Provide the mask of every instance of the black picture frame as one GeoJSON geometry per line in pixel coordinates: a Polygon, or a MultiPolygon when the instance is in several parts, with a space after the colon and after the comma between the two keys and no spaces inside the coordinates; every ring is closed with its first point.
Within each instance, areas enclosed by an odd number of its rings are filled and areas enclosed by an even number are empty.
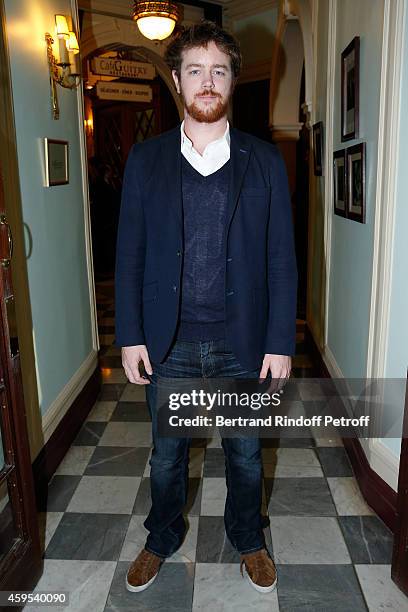
{"type": "Polygon", "coordinates": [[[366,223],[366,143],[362,142],[346,149],[347,197],[347,217],[355,221],[362,223],[366,223]]]}
{"type": "Polygon", "coordinates": [[[339,216],[347,217],[347,201],[346,160],[345,149],[333,152],[333,193],[334,213],[339,216]]]}
{"type": "Polygon", "coordinates": [[[321,121],[313,124],[313,140],[314,162],[314,176],[323,176],[323,160],[324,150],[323,145],[324,141],[323,126],[323,122],[321,121]]]}
{"type": "Polygon", "coordinates": [[[360,37],[356,36],[341,54],[341,138],[342,142],[359,137],[359,104],[360,82],[360,37]]]}

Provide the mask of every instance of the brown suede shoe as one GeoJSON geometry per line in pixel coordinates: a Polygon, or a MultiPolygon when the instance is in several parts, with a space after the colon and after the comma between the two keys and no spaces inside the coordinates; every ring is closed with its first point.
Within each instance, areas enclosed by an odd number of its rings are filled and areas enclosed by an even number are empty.
{"type": "Polygon", "coordinates": [[[144,549],[143,549],[131,564],[127,572],[126,579],[126,589],[133,592],[139,592],[144,590],[150,586],[157,576],[164,559],[144,549]]]}
{"type": "Polygon", "coordinates": [[[276,587],[277,581],[277,575],[275,565],[266,549],[262,549],[252,553],[242,554],[241,557],[240,569],[243,577],[243,567],[250,583],[257,591],[265,593],[271,592],[276,587]]]}

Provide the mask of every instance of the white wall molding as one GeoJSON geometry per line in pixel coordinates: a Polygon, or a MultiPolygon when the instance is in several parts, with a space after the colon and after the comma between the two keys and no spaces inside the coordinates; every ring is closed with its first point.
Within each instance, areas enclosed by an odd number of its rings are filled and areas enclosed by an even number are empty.
{"type": "Polygon", "coordinates": [[[328,41],[326,116],[325,129],[325,170],[324,207],[324,238],[325,272],[324,277],[325,287],[325,291],[321,293],[324,298],[323,313],[324,311],[324,330],[323,339],[324,347],[328,349],[328,323],[330,280],[331,252],[332,224],[333,218],[332,206],[333,196],[333,174],[332,170],[333,164],[333,136],[335,81],[336,55],[337,4],[336,0],[329,0],[329,18],[328,41]]]}
{"type": "Polygon", "coordinates": [[[386,369],[386,357],[390,311],[392,256],[393,258],[393,241],[395,221],[396,195],[401,107],[401,83],[403,52],[403,44],[406,2],[403,0],[384,3],[384,25],[383,32],[379,127],[378,142],[377,173],[373,255],[373,268],[367,362],[367,377],[384,377],[386,369]]]}
{"type": "Polygon", "coordinates": [[[396,491],[398,490],[399,458],[378,439],[368,439],[369,460],[370,466],[390,487],[396,491]]]}
{"type": "Polygon", "coordinates": [[[42,426],[44,438],[43,445],[46,444],[60,422],[93,373],[97,365],[98,357],[97,351],[92,351],[77,371],[68,382],[55,399],[42,417],[42,426]]]}
{"type": "MultiPolygon", "coordinates": [[[[321,356],[326,367],[330,375],[333,379],[340,378],[344,378],[344,375],[333,354],[330,349],[326,346],[321,348],[321,356]]],[[[317,347],[319,347],[318,339],[315,334],[315,330],[308,326],[309,331],[312,336],[314,342],[317,347]]]]}
{"type": "Polygon", "coordinates": [[[295,141],[299,140],[299,134],[302,128],[303,124],[298,122],[293,124],[274,124],[269,127],[271,131],[273,140],[277,142],[282,141],[295,141]]]}
{"type": "MultiPolygon", "coordinates": [[[[92,346],[94,351],[99,351],[99,339],[97,317],[93,262],[90,211],[87,152],[84,126],[84,110],[83,89],[81,85],[77,90],[77,96],[79,145],[81,157],[82,181],[82,186],[84,206],[84,219],[85,241],[89,298],[92,329],[92,346]]],[[[71,14],[73,15],[75,24],[78,32],[78,22],[77,4],[76,0],[71,0],[71,14]]]]}

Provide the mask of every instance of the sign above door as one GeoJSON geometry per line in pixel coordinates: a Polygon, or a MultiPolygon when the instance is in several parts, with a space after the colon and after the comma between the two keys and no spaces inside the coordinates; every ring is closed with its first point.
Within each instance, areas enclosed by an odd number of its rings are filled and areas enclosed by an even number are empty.
{"type": "Polygon", "coordinates": [[[155,66],[149,63],[130,60],[125,60],[109,57],[96,57],[91,60],[91,71],[95,74],[117,77],[121,77],[139,79],[147,79],[151,80],[155,78],[156,74],[155,66]]]}
{"type": "Polygon", "coordinates": [[[148,85],[117,82],[112,82],[98,81],[96,85],[96,92],[99,99],[143,102],[151,102],[153,97],[152,88],[148,85]]]}

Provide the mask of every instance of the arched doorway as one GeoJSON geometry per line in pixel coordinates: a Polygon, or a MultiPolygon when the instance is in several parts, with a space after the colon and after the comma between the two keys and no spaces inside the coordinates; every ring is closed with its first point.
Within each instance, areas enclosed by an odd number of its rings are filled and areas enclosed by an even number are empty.
{"type": "Polygon", "coordinates": [[[310,243],[309,226],[310,127],[310,119],[312,110],[313,66],[311,20],[309,3],[303,0],[281,1],[279,17],[272,57],[271,80],[269,106],[269,125],[273,140],[278,146],[285,160],[288,174],[294,221],[297,259],[299,276],[298,295],[298,317],[303,320],[307,319],[308,289],[308,264],[310,243]]]}
{"type": "Polygon", "coordinates": [[[141,142],[176,126],[182,116],[182,104],[175,90],[171,73],[164,60],[165,44],[158,44],[143,37],[134,22],[124,17],[84,11],[81,20],[81,47],[83,60],[84,88],[85,126],[88,160],[93,262],[95,277],[101,279],[113,276],[115,262],[116,240],[123,172],[127,157],[133,143],[141,142]],[[91,71],[91,60],[102,55],[120,59],[148,63],[154,67],[155,75],[154,79],[132,79],[102,76],[91,71]],[[150,101],[135,101],[112,99],[101,99],[97,94],[95,85],[98,80],[112,80],[148,86],[152,93],[150,101]]]}

